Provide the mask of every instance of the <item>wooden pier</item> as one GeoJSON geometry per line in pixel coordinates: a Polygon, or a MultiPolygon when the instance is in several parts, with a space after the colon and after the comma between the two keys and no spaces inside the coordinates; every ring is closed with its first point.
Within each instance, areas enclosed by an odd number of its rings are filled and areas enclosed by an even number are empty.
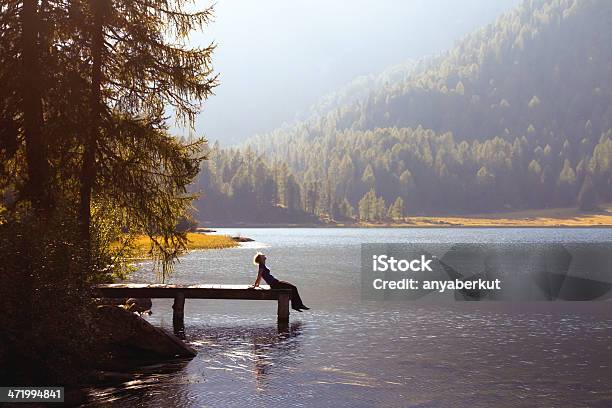
{"type": "Polygon", "coordinates": [[[287,289],[271,289],[266,285],[261,285],[258,289],[251,288],[247,285],[210,284],[196,285],[145,284],[144,284],[101,284],[93,286],[92,297],[97,298],[169,298],[174,299],[173,310],[173,322],[174,330],[177,335],[184,334],[184,311],[185,299],[217,299],[240,300],[277,300],[277,322],[279,331],[287,331],[289,322],[289,305],[291,290],[287,289]]]}

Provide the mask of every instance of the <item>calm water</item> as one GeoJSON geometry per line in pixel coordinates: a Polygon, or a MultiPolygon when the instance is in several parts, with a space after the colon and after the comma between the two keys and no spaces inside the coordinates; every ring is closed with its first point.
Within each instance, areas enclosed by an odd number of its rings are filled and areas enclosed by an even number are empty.
{"type": "MultiPolygon", "coordinates": [[[[291,333],[276,334],[276,302],[187,300],[185,319],[187,341],[199,351],[194,360],[138,370],[139,379],[117,388],[91,390],[96,399],[92,406],[168,407],[324,406],[345,407],[612,407],[612,302],[548,302],[534,303],[466,302],[435,306],[408,302],[362,302],[360,296],[360,243],[382,242],[612,242],[612,229],[245,229],[220,229],[220,233],[240,233],[257,241],[235,249],[191,252],[178,263],[170,283],[251,283],[257,275],[250,259],[258,249],[266,252],[273,275],[296,284],[311,312],[291,313],[291,333]]],[[[156,300],[150,322],[172,330],[171,300],[156,300]]],[[[138,282],[153,282],[154,274],[147,264],[131,279],[138,282]]]]}

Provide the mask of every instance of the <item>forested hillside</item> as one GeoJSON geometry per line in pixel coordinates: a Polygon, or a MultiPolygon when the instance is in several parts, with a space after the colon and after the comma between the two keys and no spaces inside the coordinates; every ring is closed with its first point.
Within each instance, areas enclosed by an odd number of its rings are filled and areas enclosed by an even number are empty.
{"type": "Polygon", "coordinates": [[[209,219],[256,220],[264,214],[273,221],[296,220],[312,215],[320,219],[355,219],[369,221],[400,218],[412,214],[461,213],[580,205],[584,209],[593,209],[597,203],[612,201],[612,3],[606,0],[531,0],[468,37],[445,55],[415,64],[391,81],[371,81],[363,86],[369,91],[365,97],[349,86],[350,95],[327,98],[309,120],[251,140],[248,148],[237,150],[212,149],[211,160],[204,163],[197,188],[205,192],[199,206],[201,219],[209,219]]]}

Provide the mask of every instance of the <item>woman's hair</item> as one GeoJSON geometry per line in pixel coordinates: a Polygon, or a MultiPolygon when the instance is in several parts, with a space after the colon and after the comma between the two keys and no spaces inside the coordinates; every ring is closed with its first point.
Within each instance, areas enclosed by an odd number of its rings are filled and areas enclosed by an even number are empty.
{"type": "Polygon", "coordinates": [[[253,263],[257,265],[259,265],[260,264],[262,260],[262,256],[264,256],[264,254],[260,252],[257,252],[254,257],[253,259],[253,263]]]}

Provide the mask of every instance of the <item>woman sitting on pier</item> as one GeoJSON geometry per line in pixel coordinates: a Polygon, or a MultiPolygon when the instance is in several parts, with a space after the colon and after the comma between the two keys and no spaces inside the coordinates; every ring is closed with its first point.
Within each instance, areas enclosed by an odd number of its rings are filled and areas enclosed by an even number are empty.
{"type": "Polygon", "coordinates": [[[258,287],[262,278],[273,289],[291,289],[292,292],[291,297],[291,305],[292,309],[302,312],[302,310],[310,310],[303,303],[298,292],[298,289],[292,284],[285,281],[280,281],[271,275],[270,270],[266,267],[265,262],[267,258],[263,253],[258,252],[253,259],[254,264],[259,265],[258,275],[253,285],[254,289],[258,287]]]}

